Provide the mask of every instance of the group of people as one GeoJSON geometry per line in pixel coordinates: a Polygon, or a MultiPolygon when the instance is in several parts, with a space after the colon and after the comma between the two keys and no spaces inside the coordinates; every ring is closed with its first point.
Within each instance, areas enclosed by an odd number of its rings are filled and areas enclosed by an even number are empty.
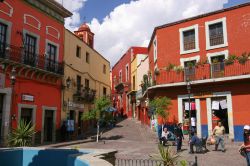
{"type": "MultiPolygon", "coordinates": [[[[225,144],[224,142],[225,128],[220,121],[219,121],[217,125],[213,130],[213,134],[211,137],[216,140],[215,141],[215,151],[218,151],[219,146],[221,147],[221,151],[225,153],[225,144]]],[[[244,132],[243,136],[244,138],[244,142],[240,148],[240,151],[242,155],[246,158],[248,165],[249,166],[250,166],[250,126],[245,124],[244,128],[244,132]]],[[[196,148],[196,150],[203,147],[203,140],[198,137],[195,133],[195,129],[190,131],[190,136],[191,136],[189,141],[190,149],[189,153],[194,153],[194,145],[196,148]]],[[[182,130],[182,123],[180,123],[175,127],[174,132],[174,134],[175,140],[177,144],[177,152],[181,152],[182,142],[184,138],[182,130]]],[[[172,132],[168,131],[167,127],[165,126],[164,125],[163,129],[158,128],[163,132],[158,131],[159,141],[165,146],[169,139],[173,137],[172,132]]],[[[206,140],[205,143],[206,145],[206,140]]]]}

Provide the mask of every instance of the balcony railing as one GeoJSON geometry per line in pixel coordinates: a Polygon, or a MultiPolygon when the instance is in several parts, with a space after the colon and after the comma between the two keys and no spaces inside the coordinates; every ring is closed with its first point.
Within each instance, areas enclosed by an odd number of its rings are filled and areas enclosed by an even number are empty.
{"type": "Polygon", "coordinates": [[[187,51],[187,50],[191,50],[195,49],[195,40],[186,40],[188,41],[184,41],[184,50],[187,51]]]}
{"type": "Polygon", "coordinates": [[[85,88],[79,90],[78,89],[74,95],[73,93],[73,101],[76,102],[81,102],[79,103],[85,102],[92,103],[94,101],[96,94],[96,90],[85,87],[85,88]]]}
{"type": "Polygon", "coordinates": [[[192,81],[201,80],[211,79],[216,78],[228,77],[246,75],[250,75],[250,60],[248,60],[243,64],[239,64],[241,63],[235,62],[230,65],[225,65],[225,63],[224,62],[212,64],[207,64],[186,68],[182,71],[177,72],[177,71],[170,70],[172,71],[161,70],[159,76],[157,76],[156,80],[157,84],[164,84],[173,83],[184,82],[188,79],[192,81]]]}
{"type": "Polygon", "coordinates": [[[40,69],[62,75],[63,73],[63,64],[60,62],[55,61],[47,58],[43,55],[26,52],[23,47],[19,47],[12,45],[11,45],[4,43],[0,43],[0,58],[18,63],[26,65],[40,69]]]}

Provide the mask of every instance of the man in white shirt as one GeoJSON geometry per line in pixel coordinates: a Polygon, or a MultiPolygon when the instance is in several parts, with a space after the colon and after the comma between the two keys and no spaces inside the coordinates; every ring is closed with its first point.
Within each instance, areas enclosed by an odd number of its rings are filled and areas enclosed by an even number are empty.
{"type": "Polygon", "coordinates": [[[161,138],[162,143],[163,141],[163,146],[165,146],[167,142],[170,132],[169,133],[167,129],[166,126],[163,130],[161,138]]]}
{"type": "Polygon", "coordinates": [[[215,127],[213,131],[213,135],[215,135],[216,142],[215,147],[215,151],[217,151],[219,145],[221,145],[222,151],[223,152],[225,152],[224,138],[225,130],[224,126],[221,125],[223,124],[219,121],[217,126],[215,127]]]}

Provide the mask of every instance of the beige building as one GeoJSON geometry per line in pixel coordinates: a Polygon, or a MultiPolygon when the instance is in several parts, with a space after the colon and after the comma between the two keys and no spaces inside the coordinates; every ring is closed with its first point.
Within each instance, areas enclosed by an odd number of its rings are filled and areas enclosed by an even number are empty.
{"type": "Polygon", "coordinates": [[[94,35],[86,24],[84,24],[79,27],[79,29],[73,33],[68,30],[65,30],[65,42],[64,49],[65,47],[64,60],[64,85],[62,98],[63,102],[63,110],[61,115],[62,121],[69,119],[74,120],[75,126],[75,131],[76,135],[82,135],[84,128],[83,123],[81,119],[83,112],[88,111],[93,107],[93,103],[94,99],[106,95],[110,95],[110,62],[107,60],[93,48],[94,42],[94,35]]]}

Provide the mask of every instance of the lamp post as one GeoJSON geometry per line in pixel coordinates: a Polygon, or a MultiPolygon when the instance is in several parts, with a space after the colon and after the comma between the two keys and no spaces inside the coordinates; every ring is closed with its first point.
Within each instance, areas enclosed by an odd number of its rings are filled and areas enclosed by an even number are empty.
{"type": "Polygon", "coordinates": [[[14,112],[14,108],[15,108],[14,106],[15,102],[14,104],[15,94],[14,88],[16,81],[16,71],[15,67],[13,67],[10,74],[11,87],[12,91],[12,95],[11,108],[10,124],[10,132],[12,129],[12,120],[15,120],[16,118],[16,116],[14,112]]]}
{"type": "Polygon", "coordinates": [[[190,100],[191,96],[190,97],[191,92],[191,84],[189,79],[187,79],[187,86],[188,96],[189,110],[189,139],[191,139],[191,129],[192,131],[191,124],[191,104],[190,106],[191,102],[191,98],[190,100]]]}

